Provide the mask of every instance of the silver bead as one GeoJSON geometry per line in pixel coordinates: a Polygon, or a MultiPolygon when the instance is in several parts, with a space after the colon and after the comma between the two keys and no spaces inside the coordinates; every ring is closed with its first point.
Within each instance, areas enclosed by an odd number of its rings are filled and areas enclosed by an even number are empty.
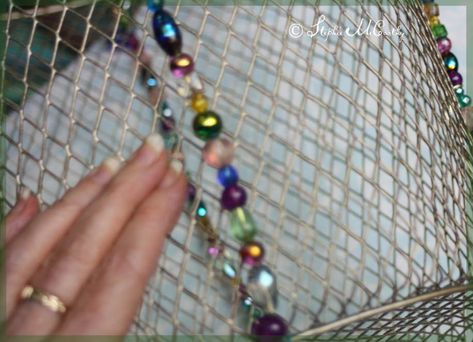
{"type": "Polygon", "coordinates": [[[253,267],[250,271],[247,286],[247,291],[253,300],[255,304],[261,307],[268,312],[273,312],[275,307],[277,303],[277,282],[276,277],[269,267],[262,265],[253,267]]]}

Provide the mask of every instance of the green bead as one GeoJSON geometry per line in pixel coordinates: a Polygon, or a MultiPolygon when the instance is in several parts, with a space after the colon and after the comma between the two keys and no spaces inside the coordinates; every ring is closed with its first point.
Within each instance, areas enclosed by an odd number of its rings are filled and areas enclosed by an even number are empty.
{"type": "Polygon", "coordinates": [[[256,225],[254,220],[250,212],[246,208],[242,207],[238,207],[231,212],[230,217],[230,222],[231,232],[234,238],[242,242],[247,242],[252,241],[257,231],[256,225]]]}
{"type": "Polygon", "coordinates": [[[446,28],[443,24],[436,24],[431,27],[432,31],[433,34],[436,39],[447,37],[448,33],[447,29],[446,28]]]}
{"type": "Polygon", "coordinates": [[[470,106],[472,101],[470,96],[466,95],[461,95],[463,96],[458,96],[458,98],[461,108],[464,108],[470,106]]]}
{"type": "Polygon", "coordinates": [[[215,138],[218,136],[222,129],[222,123],[221,119],[219,115],[212,111],[203,111],[205,112],[198,113],[195,117],[193,124],[194,134],[195,132],[196,136],[205,141],[215,138]]]}

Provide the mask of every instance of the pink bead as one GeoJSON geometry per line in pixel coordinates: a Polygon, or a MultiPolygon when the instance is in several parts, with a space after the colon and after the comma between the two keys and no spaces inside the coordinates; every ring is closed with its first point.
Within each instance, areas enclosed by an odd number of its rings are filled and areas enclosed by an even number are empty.
{"type": "Polygon", "coordinates": [[[223,250],[222,246],[217,245],[213,245],[208,248],[208,253],[213,257],[217,257],[223,250]]]}
{"type": "Polygon", "coordinates": [[[203,151],[203,156],[205,163],[211,167],[219,169],[226,165],[230,164],[232,162],[234,155],[234,144],[230,140],[223,138],[216,138],[218,139],[209,140],[205,145],[203,151]]]}
{"type": "Polygon", "coordinates": [[[177,78],[182,78],[192,72],[194,68],[194,63],[192,58],[189,54],[182,53],[170,59],[170,69],[173,75],[177,78]]]}

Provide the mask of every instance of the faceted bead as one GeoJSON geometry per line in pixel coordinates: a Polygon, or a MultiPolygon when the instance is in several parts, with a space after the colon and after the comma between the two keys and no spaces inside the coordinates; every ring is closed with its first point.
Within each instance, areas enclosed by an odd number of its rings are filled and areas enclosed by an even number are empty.
{"type": "Polygon", "coordinates": [[[256,224],[250,212],[245,208],[237,208],[231,212],[230,217],[230,223],[231,233],[234,238],[242,242],[248,242],[252,240],[256,234],[257,230],[256,224]]]}
{"type": "Polygon", "coordinates": [[[167,118],[172,117],[173,117],[173,114],[172,109],[171,109],[166,101],[162,101],[159,105],[159,111],[162,116],[167,118]]]}
{"type": "Polygon", "coordinates": [[[218,138],[211,140],[207,141],[204,147],[203,152],[203,158],[207,165],[211,167],[219,169],[220,168],[231,163],[233,159],[234,155],[234,144],[229,140],[225,138],[218,138]]]}
{"type": "Polygon", "coordinates": [[[154,14],[153,19],[153,28],[156,40],[162,49],[170,56],[174,56],[180,53],[182,45],[182,40],[181,33],[176,23],[171,15],[167,12],[159,8],[154,14]]]}
{"type": "Polygon", "coordinates": [[[222,207],[227,210],[233,210],[236,208],[244,206],[246,202],[247,198],[246,192],[244,188],[236,184],[226,188],[222,193],[220,202],[222,207]]]}
{"type": "Polygon", "coordinates": [[[454,90],[457,96],[464,95],[464,90],[461,86],[457,86],[453,88],[455,89],[454,90]]]}
{"type": "Polygon", "coordinates": [[[469,106],[470,106],[472,101],[470,96],[466,95],[461,95],[463,96],[458,97],[460,105],[461,108],[465,108],[469,106]]]}
{"type": "Polygon", "coordinates": [[[265,252],[264,247],[261,243],[254,241],[246,244],[241,247],[240,251],[240,255],[243,263],[252,266],[259,264],[263,260],[265,252]]]}
{"type": "Polygon", "coordinates": [[[150,11],[155,11],[162,8],[164,1],[165,0],[147,0],[147,7],[148,7],[150,11]]]}
{"type": "Polygon", "coordinates": [[[199,92],[194,92],[191,99],[191,105],[194,110],[198,113],[206,111],[208,108],[208,102],[206,97],[203,93],[199,92]]]}
{"type": "Polygon", "coordinates": [[[174,118],[172,117],[162,117],[160,121],[160,128],[163,133],[169,133],[173,131],[176,123],[174,118]]]}
{"type": "Polygon", "coordinates": [[[196,136],[205,141],[215,138],[218,136],[222,128],[222,122],[219,115],[212,111],[204,111],[206,112],[198,113],[195,117],[193,122],[193,126],[194,132],[196,136]]]}
{"type": "Polygon", "coordinates": [[[448,34],[448,32],[446,28],[443,24],[436,24],[438,25],[433,25],[431,28],[433,34],[436,39],[443,38],[447,36],[448,34]]]}
{"type": "Polygon", "coordinates": [[[232,185],[237,183],[239,178],[238,175],[237,171],[234,167],[230,165],[227,165],[218,170],[218,179],[221,185],[225,187],[228,187],[232,185]]]}
{"type": "Polygon", "coordinates": [[[439,5],[434,3],[430,3],[428,4],[424,4],[424,11],[427,17],[429,18],[435,16],[439,16],[440,12],[439,11],[439,5]]]}
{"type": "Polygon", "coordinates": [[[260,337],[259,340],[262,341],[280,341],[282,337],[288,334],[288,328],[287,324],[283,318],[277,314],[271,313],[272,314],[267,314],[259,318],[253,322],[251,329],[252,334],[260,337]]]}
{"type": "Polygon", "coordinates": [[[276,304],[277,298],[277,282],[276,277],[270,268],[264,265],[257,265],[250,270],[248,277],[247,290],[249,294],[257,305],[269,311],[273,310],[276,304]]]}
{"type": "Polygon", "coordinates": [[[458,61],[456,57],[453,53],[447,53],[449,54],[445,55],[443,59],[445,67],[447,68],[447,71],[456,70],[458,70],[458,61]]]}
{"type": "Polygon", "coordinates": [[[194,68],[194,63],[192,58],[189,54],[182,53],[170,59],[170,69],[172,74],[177,78],[182,78],[192,72],[194,68]]]}
{"type": "Polygon", "coordinates": [[[452,46],[451,40],[449,38],[445,37],[443,38],[441,38],[437,39],[437,45],[438,49],[442,56],[443,56],[447,55],[450,51],[452,46]]]}
{"type": "Polygon", "coordinates": [[[207,209],[204,202],[202,201],[200,201],[198,206],[196,210],[196,215],[200,217],[205,217],[207,214],[207,209]]]}
{"type": "Polygon", "coordinates": [[[252,300],[251,296],[245,296],[241,298],[241,303],[244,309],[250,309],[253,304],[253,300],[252,300]]]}
{"type": "Polygon", "coordinates": [[[448,74],[451,81],[454,86],[462,85],[463,81],[463,79],[461,75],[458,71],[452,70],[453,71],[449,71],[448,74]]]}

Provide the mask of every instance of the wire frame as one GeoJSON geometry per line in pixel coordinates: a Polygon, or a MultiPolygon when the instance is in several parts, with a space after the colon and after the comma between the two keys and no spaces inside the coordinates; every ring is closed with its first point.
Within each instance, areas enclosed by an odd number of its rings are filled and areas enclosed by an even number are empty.
{"type": "MultiPolygon", "coordinates": [[[[466,334],[472,311],[467,304],[471,241],[468,237],[467,201],[469,192],[468,137],[458,106],[419,2],[360,1],[348,7],[342,0],[323,7],[317,1],[290,3],[268,1],[256,6],[217,6],[177,1],[167,7],[182,27],[185,51],[195,57],[196,68],[213,108],[224,117],[224,134],[237,142],[235,164],[249,196],[248,206],[259,225],[259,238],[266,247],[266,263],[277,275],[279,294],[277,312],[286,319],[295,338],[304,339],[306,335],[336,338],[387,336],[386,340],[399,338],[449,336],[460,338],[466,334]],[[388,27],[399,27],[404,36],[395,35],[290,36],[294,23],[309,29],[324,15],[330,28],[355,26],[362,20],[383,20],[388,27]]],[[[160,114],[140,80],[140,52],[146,50],[153,56],[152,67],[160,84],[158,100],[167,99],[177,118],[180,147],[186,156],[186,167],[197,183],[198,197],[205,199],[212,221],[236,258],[239,246],[228,231],[228,213],[220,211],[219,198],[221,189],[215,180],[215,171],[201,163],[202,144],[191,132],[192,112],[178,92],[181,87],[168,72],[168,60],[154,41],[150,25],[151,13],[142,5],[130,17],[121,3],[107,1],[73,2],[47,7],[21,7],[8,0],[8,11],[2,18],[7,24],[7,53],[4,60],[6,85],[2,101],[9,110],[3,137],[7,142],[6,199],[9,208],[16,202],[18,188],[23,184],[35,191],[45,209],[109,154],[126,159],[150,133],[155,131],[160,114]],[[115,43],[119,20],[130,21],[142,43],[136,54],[115,43]]],[[[167,241],[155,275],[151,279],[131,332],[138,334],[243,334],[252,322],[239,306],[238,290],[223,280],[206,253],[206,240],[192,216],[193,208],[184,213],[167,241]]]]}

